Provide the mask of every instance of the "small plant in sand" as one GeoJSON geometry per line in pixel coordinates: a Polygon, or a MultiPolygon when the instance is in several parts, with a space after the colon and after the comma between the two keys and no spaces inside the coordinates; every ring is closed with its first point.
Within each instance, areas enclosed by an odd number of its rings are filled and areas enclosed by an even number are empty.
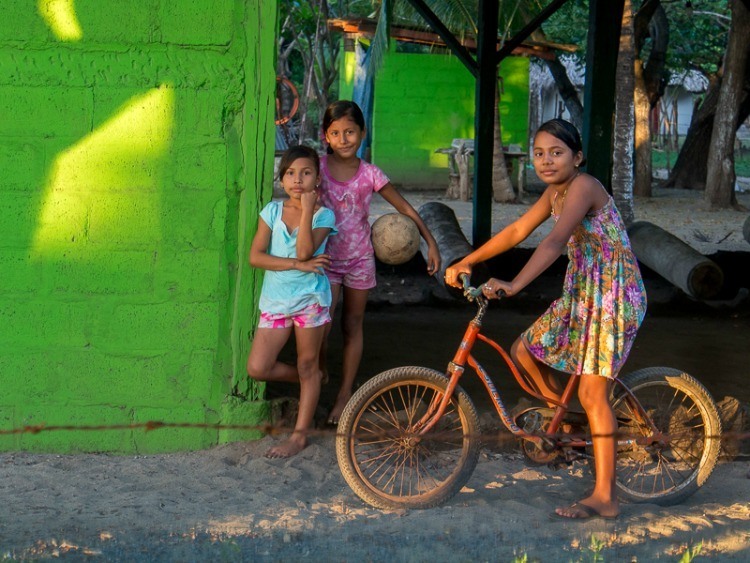
{"type": "Polygon", "coordinates": [[[604,558],[601,552],[605,546],[604,542],[592,534],[590,540],[589,549],[592,553],[591,563],[604,563],[604,558]]]}
{"type": "Polygon", "coordinates": [[[692,547],[688,547],[685,552],[680,559],[678,563],[691,563],[700,553],[702,549],[702,541],[692,547]]]}

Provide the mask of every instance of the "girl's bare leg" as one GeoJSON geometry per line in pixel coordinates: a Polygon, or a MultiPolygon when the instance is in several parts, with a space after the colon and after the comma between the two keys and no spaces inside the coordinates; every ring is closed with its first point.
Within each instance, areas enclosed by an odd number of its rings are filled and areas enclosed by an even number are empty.
{"type": "Polygon", "coordinates": [[[361,360],[363,351],[363,323],[369,290],[361,290],[344,287],[343,294],[342,324],[343,340],[342,382],[334,405],[329,414],[328,424],[337,424],[346,404],[351,397],[354,384],[361,360]]]}
{"type": "MultiPolygon", "coordinates": [[[[554,374],[554,370],[536,359],[528,350],[522,337],[519,337],[514,343],[511,348],[511,356],[514,362],[530,384],[538,393],[551,398],[559,400],[562,393],[563,389],[554,374]]],[[[556,406],[552,403],[547,403],[551,408],[556,406]]]]}
{"type": "Polygon", "coordinates": [[[595,487],[591,495],[568,507],[555,509],[558,515],[571,518],[586,518],[594,514],[606,517],[616,517],[619,513],[619,505],[616,495],[616,443],[617,421],[609,401],[610,380],[604,377],[593,375],[581,376],[579,387],[579,398],[588,418],[592,435],[596,476],[595,487]]]}
{"type": "Polygon", "coordinates": [[[258,328],[255,333],[247,364],[247,372],[250,377],[258,381],[267,381],[298,382],[297,367],[277,361],[278,356],[291,334],[292,328],[288,328],[258,328]]]}
{"type": "Polygon", "coordinates": [[[327,366],[328,340],[333,324],[333,320],[341,292],[341,285],[337,284],[331,284],[331,304],[329,308],[329,312],[332,322],[327,324],[325,328],[325,333],[322,341],[319,361],[322,374],[322,382],[324,386],[327,383],[329,378],[329,374],[327,366]]]}
{"type": "Polygon", "coordinates": [[[322,373],[319,364],[319,352],[325,332],[325,326],[307,328],[295,328],[295,332],[297,348],[297,366],[295,372],[299,374],[300,391],[299,408],[294,431],[289,438],[280,444],[269,449],[265,455],[271,458],[286,458],[295,455],[307,446],[308,442],[307,436],[313,425],[314,414],[320,395],[322,373]]]}

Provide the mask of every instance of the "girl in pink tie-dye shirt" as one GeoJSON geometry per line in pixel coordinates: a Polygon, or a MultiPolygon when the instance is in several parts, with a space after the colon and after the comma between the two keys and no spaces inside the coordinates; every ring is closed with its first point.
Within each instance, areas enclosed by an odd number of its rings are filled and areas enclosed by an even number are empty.
{"type": "MultiPolygon", "coordinates": [[[[335,425],[350,397],[363,351],[363,320],[369,290],[376,285],[374,251],[370,240],[369,208],[372,195],[376,192],[386,199],[397,211],[411,218],[416,224],[428,248],[427,270],[431,276],[440,269],[440,255],[434,238],[415,210],[398,192],[379,168],[358,158],[357,153],[366,133],[364,117],[360,108],[353,102],[344,100],[332,103],[327,109],[323,118],[323,130],[329,153],[321,159],[321,197],[323,205],[334,211],[338,235],[330,240],[327,251],[331,258],[331,266],[327,272],[331,283],[332,298],[331,313],[332,318],[343,286],[343,312],[342,316],[343,348],[342,381],[335,403],[329,414],[328,423],[335,425]]],[[[325,363],[325,349],[320,358],[325,363]]]]}

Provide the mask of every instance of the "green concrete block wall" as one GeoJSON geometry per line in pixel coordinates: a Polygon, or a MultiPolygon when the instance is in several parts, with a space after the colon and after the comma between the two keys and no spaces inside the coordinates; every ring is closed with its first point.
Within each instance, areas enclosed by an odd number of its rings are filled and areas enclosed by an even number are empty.
{"type": "MultiPolygon", "coordinates": [[[[436,148],[449,147],[454,138],[474,138],[474,78],[457,58],[445,55],[400,53],[392,51],[386,57],[382,68],[376,77],[373,118],[372,160],[386,172],[395,184],[421,188],[446,188],[448,181],[448,159],[446,155],[434,153],[436,148]]],[[[503,61],[500,71],[504,87],[500,108],[504,144],[519,144],[526,150],[528,142],[528,58],[510,57],[503,61]]]]}
{"type": "Polygon", "coordinates": [[[276,0],[79,0],[75,2],[6,0],[0,26],[0,159],[4,168],[0,183],[0,330],[0,449],[60,452],[96,451],[149,452],[204,448],[228,440],[258,437],[258,432],[219,432],[220,424],[262,424],[269,414],[259,387],[246,379],[244,366],[255,322],[259,275],[246,262],[260,206],[270,198],[272,186],[276,35],[276,0]],[[129,429],[2,434],[23,426],[138,425],[152,421],[188,425],[151,430],[129,429]]]}

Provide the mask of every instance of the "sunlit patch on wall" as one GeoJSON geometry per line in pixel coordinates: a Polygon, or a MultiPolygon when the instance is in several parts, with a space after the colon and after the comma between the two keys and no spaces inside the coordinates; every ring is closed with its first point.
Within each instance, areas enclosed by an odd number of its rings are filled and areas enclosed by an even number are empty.
{"type": "Polygon", "coordinates": [[[109,119],[79,142],[58,154],[51,165],[41,204],[33,247],[35,256],[71,260],[85,259],[93,248],[139,249],[161,239],[162,177],[169,155],[174,130],[175,96],[173,88],[163,85],[145,94],[132,98],[109,119]]]}
{"type": "Polygon", "coordinates": [[[344,70],[345,82],[348,84],[353,83],[356,69],[356,57],[355,53],[351,52],[344,52],[344,70]]]}
{"type": "Polygon", "coordinates": [[[57,38],[62,41],[80,41],[83,36],[82,29],[78,21],[75,9],[75,0],[38,0],[38,11],[57,38]]]}

